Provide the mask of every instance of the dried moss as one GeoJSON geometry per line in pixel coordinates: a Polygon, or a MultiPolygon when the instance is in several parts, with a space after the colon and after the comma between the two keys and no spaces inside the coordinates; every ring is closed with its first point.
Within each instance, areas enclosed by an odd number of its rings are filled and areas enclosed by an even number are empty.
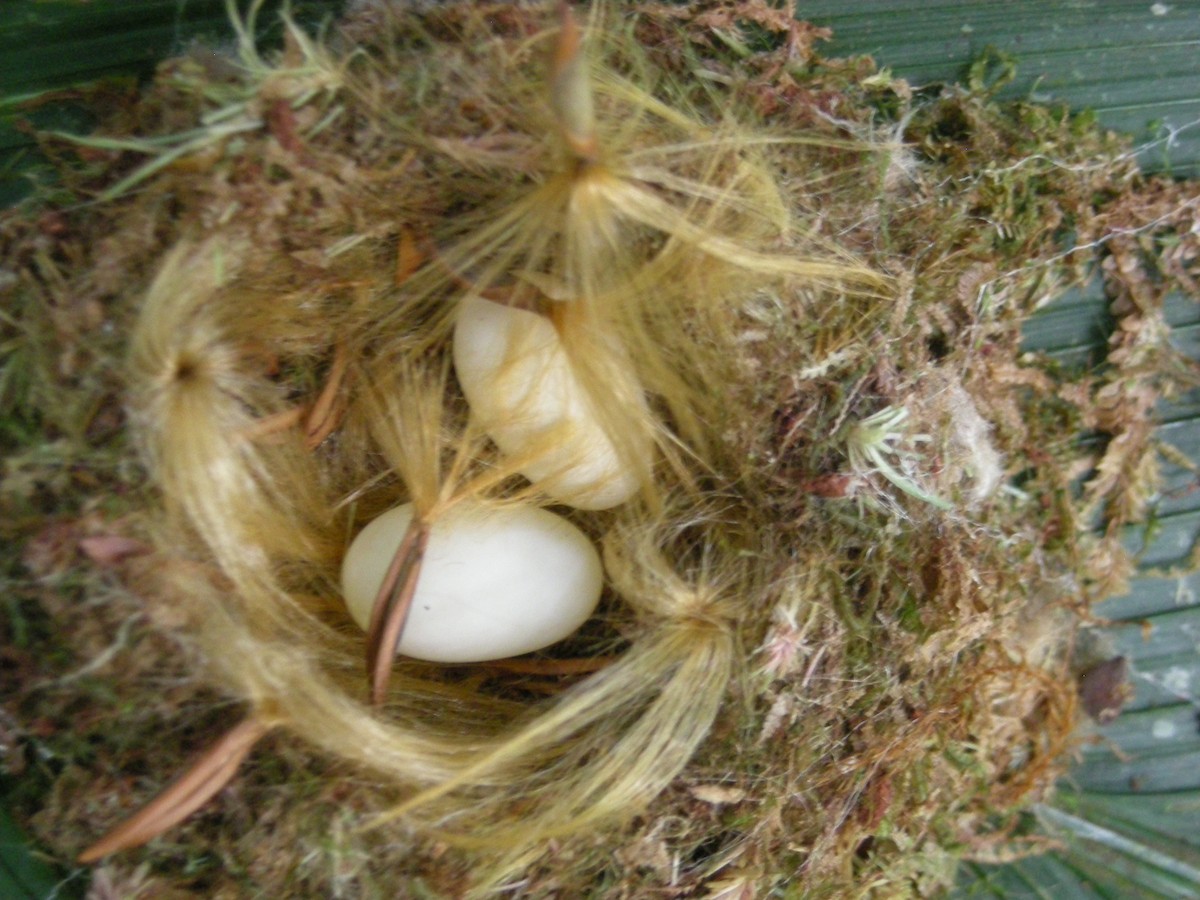
{"type": "MultiPolygon", "coordinates": [[[[771,153],[809,237],[885,271],[900,287],[886,298],[795,286],[730,293],[721,333],[690,336],[721,348],[726,368],[708,408],[716,472],[702,477],[722,512],[704,537],[749,560],[761,589],[748,599],[737,630],[744,662],[707,741],[682,777],[629,823],[549,846],[521,883],[530,895],[597,896],[927,896],[948,883],[958,858],[993,859],[1043,845],[1021,829],[1020,809],[1048,796],[1067,763],[1078,714],[1070,675],[1073,634],[1092,603],[1120,589],[1132,566],[1119,534],[1144,517],[1158,479],[1152,417],[1157,399],[1195,381],[1196,369],[1171,346],[1161,300],[1174,287],[1196,288],[1198,209],[1194,187],[1141,176],[1121,141],[1062,109],[993,102],[983,67],[970,87],[915,91],[862,60],[823,60],[814,47],[821,33],[750,1],[643,8],[635,28],[669,100],[717,118],[726,107],[750,110],[774,130],[813,138],[771,153]],[[1021,327],[1036,310],[1099,270],[1113,299],[1114,333],[1103,365],[1071,372],[1021,348],[1021,327]]],[[[445,235],[507,189],[494,173],[518,173],[529,156],[527,104],[506,93],[530,79],[496,80],[545,14],[500,4],[482,14],[461,5],[419,12],[365,4],[318,45],[295,31],[284,55],[268,62],[244,41],[237,61],[200,53],[165,63],[147,92],[109,120],[102,139],[43,138],[61,165],[59,189],[0,217],[5,470],[0,485],[6,558],[4,771],[20,780],[10,799],[44,844],[65,860],[164,781],[233,714],[206,685],[161,560],[140,555],[156,497],[126,436],[121,368],[126,337],[158,260],[182,237],[235,221],[248,239],[280,399],[302,401],[324,377],[332,335],[405,266],[405,234],[445,235]],[[281,324],[268,304],[284,295],[300,318],[281,324]]],[[[470,885],[476,858],[398,823],[384,832],[358,829],[401,792],[280,736],[272,737],[216,804],[148,849],[107,863],[97,876],[118,896],[457,896],[470,885]]],[[[483,668],[432,676],[524,706],[573,679],[483,668]]],[[[633,627],[618,613],[562,648],[564,657],[613,644],[614,629],[633,627]]]]}

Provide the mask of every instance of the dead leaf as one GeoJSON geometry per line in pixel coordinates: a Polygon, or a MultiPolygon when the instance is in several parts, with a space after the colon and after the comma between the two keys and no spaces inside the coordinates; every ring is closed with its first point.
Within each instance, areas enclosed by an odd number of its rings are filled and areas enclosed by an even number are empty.
{"type": "Polygon", "coordinates": [[[1092,667],[1080,677],[1078,687],[1080,699],[1087,714],[1101,725],[1110,722],[1119,716],[1122,708],[1132,696],[1132,690],[1128,682],[1129,668],[1127,657],[1117,656],[1092,667]]]}
{"type": "Polygon", "coordinates": [[[118,534],[103,534],[81,538],[78,543],[79,549],[93,562],[103,567],[114,567],[130,558],[150,553],[152,548],[141,541],[118,534]]]}

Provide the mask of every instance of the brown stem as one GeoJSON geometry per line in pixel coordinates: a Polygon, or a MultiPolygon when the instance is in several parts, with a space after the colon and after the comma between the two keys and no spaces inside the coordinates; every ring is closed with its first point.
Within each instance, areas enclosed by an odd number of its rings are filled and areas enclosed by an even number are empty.
{"type": "Polygon", "coordinates": [[[333,360],[324,386],[307,417],[305,425],[306,431],[306,446],[311,450],[319,446],[340,424],[344,406],[340,396],[340,388],[346,379],[349,360],[345,344],[339,342],[335,349],[333,360]]]}
{"type": "Polygon", "coordinates": [[[404,534],[376,596],[367,633],[366,664],[371,686],[371,700],[375,706],[381,705],[385,697],[395,655],[414,598],[424,554],[429,540],[429,526],[418,517],[414,516],[404,534]]]}
{"type": "Polygon", "coordinates": [[[81,853],[76,859],[82,864],[89,864],[115,852],[141,846],[181,822],[201,807],[232,779],[240,764],[254,746],[272,727],[252,715],[226,733],[201,756],[179,779],[131,817],[123,822],[81,853]]]}
{"type": "Polygon", "coordinates": [[[259,419],[241,431],[240,436],[251,441],[269,440],[303,422],[306,446],[310,451],[319,446],[340,424],[345,405],[340,395],[340,389],[347,379],[348,353],[344,344],[340,343],[335,347],[333,360],[328,375],[320,393],[306,414],[302,404],[259,419]]]}
{"type": "Polygon", "coordinates": [[[240,431],[240,436],[251,441],[256,441],[272,438],[300,423],[303,417],[303,408],[298,406],[259,419],[252,424],[240,431]]]}

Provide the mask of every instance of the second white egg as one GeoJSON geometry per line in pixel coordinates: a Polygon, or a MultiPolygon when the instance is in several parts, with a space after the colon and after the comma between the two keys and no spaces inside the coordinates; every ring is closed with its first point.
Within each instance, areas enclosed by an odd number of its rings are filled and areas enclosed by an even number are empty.
{"type": "MultiPolygon", "coordinates": [[[[637,491],[644,473],[650,468],[650,442],[626,435],[626,453],[634,446],[637,460],[624,459],[600,422],[592,401],[577,379],[554,325],[544,316],[479,298],[468,298],[462,301],[455,327],[453,353],[456,374],[473,415],[506,455],[517,458],[530,457],[520,472],[559,502],[584,509],[607,509],[629,500],[637,491]]],[[[614,396],[634,395],[641,399],[635,388],[614,396]]]]}

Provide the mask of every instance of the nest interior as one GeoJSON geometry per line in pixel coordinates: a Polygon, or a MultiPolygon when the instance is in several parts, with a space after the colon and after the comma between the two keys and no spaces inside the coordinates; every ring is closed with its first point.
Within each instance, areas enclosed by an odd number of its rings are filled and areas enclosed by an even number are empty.
{"type": "Polygon", "coordinates": [[[550,58],[564,26],[544,7],[361,3],[319,38],[289,25],[282,52],[260,52],[242,21],[237,46],[170,59],[141,94],[119,101],[96,136],[42,138],[57,175],[1,219],[5,534],[4,761],[10,804],[45,847],[65,861],[153,796],[201,748],[248,714],[270,728],[234,781],[202,812],[141,850],[108,859],[95,876],[119,896],[457,896],[506,888],[537,896],[927,896],[951,882],[956,862],[1042,849],[1019,813],[1048,796],[1067,763],[1078,719],[1072,647],[1092,603],[1121,589],[1132,568],[1121,530],[1144,519],[1159,478],[1152,412],[1160,397],[1195,382],[1195,367],[1173,347],[1160,309],[1169,289],[1194,286],[1199,230],[1184,186],[1141,175],[1120,140],[1059,108],[992,102],[987,59],[964,87],[915,91],[864,61],[821,58],[821,32],[760,1],[585,12],[587,102],[556,86],[550,58]],[[383,707],[367,703],[362,635],[342,608],[337,569],[350,537],[377,513],[408,500],[431,514],[464,497],[555,507],[603,549],[608,582],[598,615],[569,640],[521,660],[448,667],[398,659],[383,707]],[[555,307],[563,340],[619,451],[656,448],[637,497],[615,511],[562,510],[475,429],[449,363],[453,316],[462,299],[493,294],[555,307]],[[1071,368],[1021,349],[1021,326],[1037,309],[1097,272],[1106,280],[1114,326],[1106,358],[1071,368]],[[570,139],[579,123],[601,148],[585,165],[570,139]]]}

